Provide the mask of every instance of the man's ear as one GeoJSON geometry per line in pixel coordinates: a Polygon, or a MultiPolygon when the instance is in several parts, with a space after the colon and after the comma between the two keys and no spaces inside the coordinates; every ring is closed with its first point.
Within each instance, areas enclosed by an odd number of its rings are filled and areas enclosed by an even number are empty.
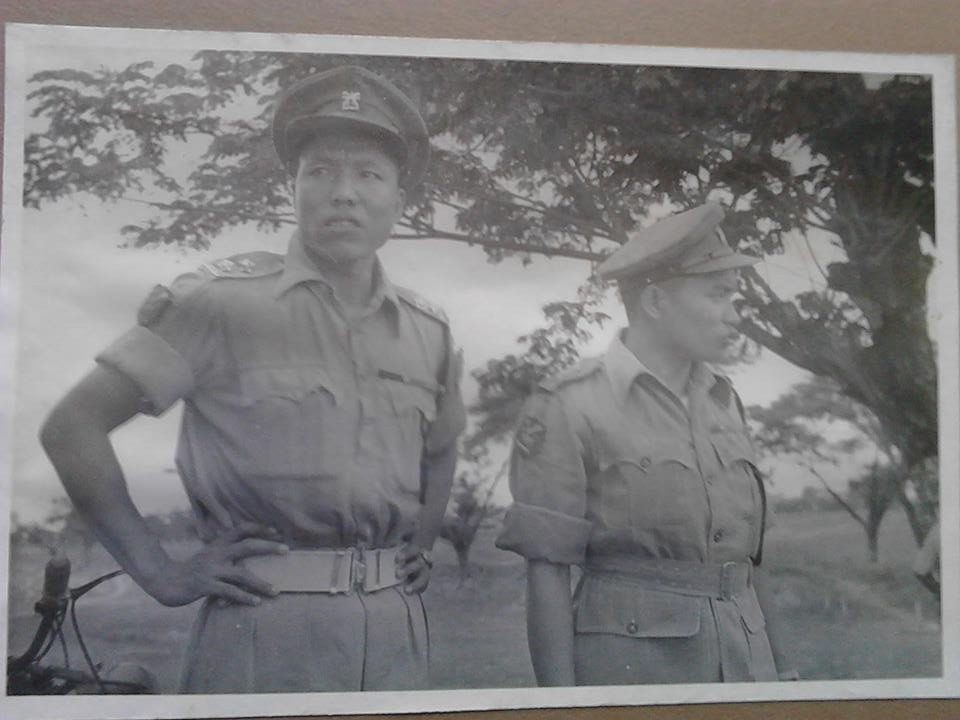
{"type": "Polygon", "coordinates": [[[403,187],[399,187],[397,194],[396,221],[398,221],[403,215],[406,204],[406,191],[403,187]]]}
{"type": "Polygon", "coordinates": [[[288,173],[287,176],[288,188],[291,193],[293,208],[296,215],[298,208],[298,194],[297,189],[299,174],[299,160],[291,161],[287,166],[288,173]]]}
{"type": "Polygon", "coordinates": [[[650,283],[640,290],[639,303],[641,309],[649,318],[658,319],[662,316],[665,293],[662,287],[654,283],[650,283]]]}

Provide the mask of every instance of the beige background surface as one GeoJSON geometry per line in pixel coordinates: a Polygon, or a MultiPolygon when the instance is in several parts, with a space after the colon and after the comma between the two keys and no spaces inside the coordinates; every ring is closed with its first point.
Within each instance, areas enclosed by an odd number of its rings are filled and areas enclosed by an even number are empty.
{"type": "MultiPolygon", "coordinates": [[[[960,54],[960,3],[955,0],[536,0],[399,0],[371,2],[352,0],[0,0],[0,21],[15,22],[180,29],[318,33],[606,43],[729,48],[960,54]]],[[[652,720],[765,720],[769,718],[797,720],[895,720],[918,718],[937,720],[960,717],[960,701],[858,702],[807,702],[669,707],[464,713],[451,716],[461,720],[619,720],[642,717],[652,720]]]]}

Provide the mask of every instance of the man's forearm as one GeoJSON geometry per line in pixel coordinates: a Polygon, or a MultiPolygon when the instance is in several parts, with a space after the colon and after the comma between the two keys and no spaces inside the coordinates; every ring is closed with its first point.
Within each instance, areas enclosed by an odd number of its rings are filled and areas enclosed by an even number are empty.
{"type": "Polygon", "coordinates": [[[573,655],[573,616],[569,566],[540,561],[528,561],[527,629],[530,655],[539,686],[573,686],[575,682],[573,655]]]}
{"type": "Polygon", "coordinates": [[[151,578],[168,557],[156,537],[149,529],[130,497],[121,467],[109,439],[109,432],[134,414],[136,399],[132,389],[122,390],[110,398],[109,408],[88,410],[90,393],[116,389],[117,379],[99,369],[67,396],[54,410],[43,426],[41,441],[75,507],[110,553],[136,582],[147,589],[151,578]]]}
{"type": "Polygon", "coordinates": [[[412,540],[419,549],[431,550],[440,532],[447,505],[449,501],[457,460],[457,445],[453,442],[448,448],[429,458],[425,465],[423,481],[424,485],[424,496],[416,531],[412,540]]]}
{"type": "Polygon", "coordinates": [[[45,442],[48,453],[72,502],[107,550],[138,584],[148,584],[156,569],[167,557],[158,540],[150,531],[130,497],[121,468],[106,436],[86,428],[72,427],[54,442],[45,442]]]}

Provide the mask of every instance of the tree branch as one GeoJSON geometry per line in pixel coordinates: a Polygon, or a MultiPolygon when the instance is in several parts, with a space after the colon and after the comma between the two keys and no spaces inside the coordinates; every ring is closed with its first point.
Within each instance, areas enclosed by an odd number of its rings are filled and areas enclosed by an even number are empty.
{"type": "Polygon", "coordinates": [[[392,238],[413,240],[422,239],[438,239],[449,240],[502,250],[528,253],[541,254],[550,257],[558,256],[597,262],[605,258],[605,254],[568,248],[558,248],[543,246],[537,246],[511,241],[489,239],[467,234],[444,231],[431,227],[415,226],[403,221],[399,225],[415,232],[410,235],[394,234],[392,238]]]}
{"type": "Polygon", "coordinates": [[[822,475],[811,466],[807,464],[807,469],[820,481],[824,488],[839,505],[854,519],[861,525],[864,530],[868,530],[866,521],[859,514],[841,495],[831,488],[822,475]]]}
{"type": "Polygon", "coordinates": [[[253,221],[271,220],[287,224],[295,224],[296,220],[292,214],[251,213],[240,211],[234,208],[210,206],[192,206],[188,208],[172,203],[145,200],[140,198],[122,197],[121,200],[133,203],[149,206],[171,212],[179,213],[189,209],[202,213],[227,214],[253,221]]]}

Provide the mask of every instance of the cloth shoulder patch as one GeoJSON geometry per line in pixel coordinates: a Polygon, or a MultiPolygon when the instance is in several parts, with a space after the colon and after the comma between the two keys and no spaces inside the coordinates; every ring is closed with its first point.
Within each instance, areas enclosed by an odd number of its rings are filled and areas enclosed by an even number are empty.
{"type": "Polygon", "coordinates": [[[567,384],[585,379],[591,376],[602,367],[602,360],[599,358],[589,358],[579,362],[574,365],[540,381],[539,387],[548,392],[555,392],[567,384]]]}
{"type": "Polygon", "coordinates": [[[163,314],[173,301],[173,294],[167,287],[158,284],[153,289],[141,305],[137,313],[137,320],[138,324],[145,327],[149,327],[155,323],[163,314]]]}
{"type": "Polygon", "coordinates": [[[232,256],[228,258],[215,260],[203,265],[202,269],[215,278],[254,278],[268,276],[281,271],[284,265],[282,256],[277,254],[263,251],[257,251],[232,256]]]}
{"type": "Polygon", "coordinates": [[[163,285],[156,285],[141,305],[137,313],[137,321],[140,326],[151,327],[159,321],[169,307],[183,300],[204,284],[209,283],[211,279],[208,274],[201,271],[188,273],[178,276],[168,287],[163,285]]]}
{"type": "Polygon", "coordinates": [[[540,419],[532,415],[526,415],[521,421],[519,426],[516,432],[514,440],[517,451],[523,458],[530,458],[536,456],[542,448],[546,433],[546,428],[540,419]]]}
{"type": "Polygon", "coordinates": [[[411,306],[444,324],[449,324],[449,320],[443,309],[427,300],[418,294],[406,288],[401,287],[397,287],[397,296],[411,306]]]}

